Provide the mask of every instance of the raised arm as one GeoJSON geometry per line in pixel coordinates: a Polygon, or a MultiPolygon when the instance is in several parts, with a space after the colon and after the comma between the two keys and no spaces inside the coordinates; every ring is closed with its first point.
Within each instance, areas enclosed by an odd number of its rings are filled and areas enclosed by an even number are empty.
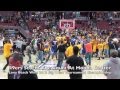
{"type": "Polygon", "coordinates": [[[106,39],[106,43],[108,43],[109,37],[109,35],[106,39]]]}

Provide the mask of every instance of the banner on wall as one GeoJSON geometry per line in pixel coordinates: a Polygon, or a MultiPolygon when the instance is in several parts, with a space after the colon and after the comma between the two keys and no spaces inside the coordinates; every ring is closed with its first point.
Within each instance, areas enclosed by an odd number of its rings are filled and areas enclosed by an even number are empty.
{"type": "Polygon", "coordinates": [[[65,19],[61,19],[63,20],[60,20],[59,24],[59,28],[62,29],[75,29],[75,20],[65,19]]]}

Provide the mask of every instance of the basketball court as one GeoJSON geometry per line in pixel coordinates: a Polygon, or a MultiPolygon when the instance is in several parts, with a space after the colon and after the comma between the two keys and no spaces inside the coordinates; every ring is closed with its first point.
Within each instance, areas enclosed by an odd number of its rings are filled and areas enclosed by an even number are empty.
{"type": "MultiPolygon", "coordinates": [[[[100,67],[104,64],[104,63],[108,61],[108,59],[101,60],[97,60],[97,58],[93,58],[92,61],[92,65],[91,68],[93,69],[88,71],[88,70],[83,71],[85,72],[83,75],[83,79],[106,79],[105,75],[103,75],[102,70],[96,70],[93,68],[100,67]]],[[[69,79],[69,75],[67,71],[65,70],[60,70],[62,71],[56,70],[40,70],[39,69],[35,70],[37,73],[39,79],[69,79]]],[[[56,66],[57,62],[56,60],[50,60],[46,63],[40,64],[36,64],[35,61],[35,57],[36,56],[32,55],[32,62],[34,63],[30,64],[27,64],[28,57],[26,55],[24,58],[24,65],[36,66],[40,66],[40,68],[44,67],[48,68],[52,67],[50,68],[54,68],[56,66]]],[[[2,56],[4,55],[0,55],[0,59],[1,57],[0,62],[0,79],[7,79],[7,75],[8,71],[9,68],[8,67],[4,73],[2,70],[3,67],[6,63],[6,61],[4,57],[2,56]]],[[[64,60],[63,67],[65,63],[65,62],[64,60]]]]}

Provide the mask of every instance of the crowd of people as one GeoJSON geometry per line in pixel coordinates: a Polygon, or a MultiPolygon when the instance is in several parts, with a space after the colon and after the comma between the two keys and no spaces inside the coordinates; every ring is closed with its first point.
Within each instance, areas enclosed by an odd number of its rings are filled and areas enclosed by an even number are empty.
{"type": "MultiPolygon", "coordinates": [[[[74,31],[69,32],[68,30],[59,32],[58,31],[54,31],[46,30],[46,32],[41,32],[38,34],[34,33],[33,38],[30,40],[26,40],[21,37],[22,36],[18,36],[15,38],[10,38],[9,40],[5,40],[5,39],[1,37],[1,43],[3,40],[3,44],[1,44],[1,49],[3,48],[4,55],[6,59],[7,63],[3,68],[3,70],[6,70],[6,68],[9,64],[9,60],[12,54],[12,53],[16,52],[16,50],[20,52],[23,57],[26,55],[29,58],[27,62],[29,64],[31,64],[33,61],[31,57],[31,56],[33,53],[36,57],[36,63],[45,63],[50,60],[56,59],[58,62],[56,66],[57,67],[62,67],[63,61],[68,59],[67,63],[73,63],[75,64],[74,61],[71,61],[71,59],[74,60],[76,58],[71,56],[75,55],[74,54],[74,49],[72,48],[76,47],[78,48],[78,52],[76,57],[79,56],[81,56],[81,58],[85,59],[87,65],[92,65],[91,61],[93,56],[99,58],[96,60],[102,60],[110,57],[110,52],[112,52],[114,50],[120,51],[120,38],[117,37],[118,34],[115,32],[104,31],[94,30],[92,29],[91,31],[85,30],[84,31],[82,30],[77,31],[77,33],[74,31]],[[69,57],[71,57],[70,62],[69,61],[69,57]]],[[[118,56],[116,57],[120,57],[120,56],[118,56]]],[[[120,55],[119,52],[118,54],[120,55]]],[[[77,63],[76,64],[77,66],[77,63]]]]}
{"type": "MultiPolygon", "coordinates": [[[[77,66],[84,67],[86,62],[87,67],[92,65],[91,61],[93,58],[97,58],[97,60],[103,60],[107,58],[110,58],[110,63],[108,62],[104,65],[107,66],[114,61],[119,62],[120,56],[120,39],[119,30],[115,29],[107,30],[101,30],[96,27],[93,27],[91,24],[91,27],[81,28],[82,29],[66,30],[68,29],[62,30],[57,30],[57,28],[48,28],[41,31],[40,31],[39,27],[33,29],[32,34],[32,39],[24,39],[22,36],[18,35],[15,37],[7,39],[2,35],[0,35],[0,53],[3,54],[6,59],[7,64],[3,67],[3,71],[5,71],[7,67],[7,66],[12,67],[12,66],[17,67],[17,70],[11,70],[14,68],[10,68],[9,72],[10,71],[24,71],[24,68],[20,69],[20,67],[24,67],[23,62],[24,61],[23,57],[28,57],[28,61],[27,62],[28,64],[32,64],[35,61],[37,64],[46,63],[51,60],[56,60],[57,62],[56,68],[57,67],[62,67],[64,61],[66,62],[65,67],[69,66],[68,65],[76,67],[74,66],[77,66]],[[32,54],[36,57],[35,60],[33,60],[32,55],[32,54]],[[85,64],[84,62],[85,59],[85,64]]],[[[8,78],[13,79],[17,79],[24,78],[28,77],[30,80],[30,77],[35,79],[36,78],[37,80],[37,77],[35,73],[33,76],[28,76],[22,75],[24,76],[18,75],[10,74],[9,73],[8,78]]],[[[77,75],[73,74],[70,74],[70,78],[73,79],[80,79],[82,78],[82,74],[77,75]]],[[[77,72],[80,71],[81,73],[81,70],[68,70],[69,72],[73,71],[77,72]]],[[[116,77],[113,75],[113,78],[120,78],[119,72],[116,77]]],[[[108,78],[112,78],[112,76],[105,74],[108,78]]],[[[29,15],[25,17],[27,20],[29,15]]],[[[113,65],[114,69],[117,65],[113,65]]],[[[119,68],[120,68],[119,63],[117,63],[119,68]]],[[[118,69],[114,72],[116,73],[119,69],[118,69]]],[[[28,14],[27,11],[25,15],[28,14]]]]}

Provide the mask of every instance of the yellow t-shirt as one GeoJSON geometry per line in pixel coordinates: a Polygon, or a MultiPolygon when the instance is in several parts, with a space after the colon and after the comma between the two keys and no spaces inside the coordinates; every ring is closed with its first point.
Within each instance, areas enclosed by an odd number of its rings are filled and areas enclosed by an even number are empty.
{"type": "Polygon", "coordinates": [[[44,48],[44,51],[47,52],[50,50],[50,46],[46,47],[48,48],[44,48]]]}
{"type": "Polygon", "coordinates": [[[97,45],[97,47],[99,51],[104,49],[104,45],[105,44],[101,43],[97,45]]]}
{"type": "Polygon", "coordinates": [[[93,51],[94,52],[96,52],[97,46],[97,41],[93,39],[92,41],[93,51]]]}
{"type": "Polygon", "coordinates": [[[96,52],[97,46],[95,43],[93,46],[93,52],[96,52]]]}
{"type": "Polygon", "coordinates": [[[104,45],[104,49],[109,49],[109,45],[105,42],[103,43],[104,45]]]}
{"type": "Polygon", "coordinates": [[[65,54],[66,54],[67,57],[69,57],[73,55],[73,46],[69,46],[66,50],[65,54]]]}
{"type": "Polygon", "coordinates": [[[12,44],[8,43],[7,42],[4,46],[4,57],[6,57],[6,58],[10,56],[11,54],[11,52],[12,44]]]}

